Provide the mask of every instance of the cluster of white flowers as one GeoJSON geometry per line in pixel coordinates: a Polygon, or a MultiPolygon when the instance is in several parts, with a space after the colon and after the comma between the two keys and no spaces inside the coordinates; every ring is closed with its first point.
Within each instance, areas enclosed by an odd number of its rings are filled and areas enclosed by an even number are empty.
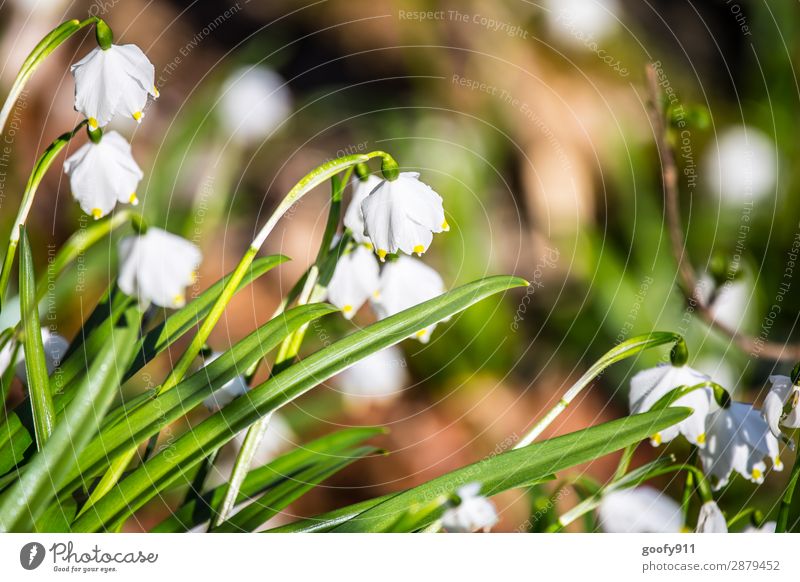
{"type": "MultiPolygon", "coordinates": [[[[138,204],[136,190],[144,174],[133,158],[130,143],[116,131],[103,132],[103,128],[116,116],[127,116],[141,123],[149,96],[156,99],[159,94],[154,82],[154,67],[138,46],[113,44],[110,29],[103,23],[98,23],[97,35],[99,46],[71,67],[75,82],[75,109],[86,117],[90,140],[64,162],[64,171],[69,176],[71,192],[83,211],[97,220],[113,211],[117,203],[138,204]]],[[[119,244],[120,263],[119,287],[126,294],[137,297],[143,307],[153,304],[161,307],[178,308],[185,304],[185,287],[193,283],[202,257],[196,246],[182,238],[156,228],[144,229],[139,234],[123,239],[119,244]]]]}
{"type": "Polygon", "coordinates": [[[492,502],[480,494],[481,484],[476,482],[467,484],[459,488],[457,492],[460,502],[455,506],[448,508],[442,516],[442,525],[447,532],[454,533],[469,533],[481,530],[488,531],[498,522],[499,518],[495,507],[492,502]]]}
{"type": "MultiPolygon", "coordinates": [[[[655,446],[670,441],[680,434],[697,447],[705,472],[714,478],[713,487],[718,489],[726,485],[734,471],[751,482],[762,484],[767,468],[765,459],[769,459],[774,470],[779,471],[784,467],[779,455],[779,433],[777,428],[779,413],[773,405],[761,412],[751,404],[742,402],[729,402],[722,406],[718,404],[710,387],[702,386],[682,396],[674,402],[674,406],[685,406],[693,410],[691,415],[676,425],[653,435],[650,442],[655,446]]],[[[629,396],[630,409],[633,414],[646,412],[659,400],[675,388],[696,386],[711,381],[709,377],[694,370],[686,365],[676,366],[669,364],[640,372],[632,378],[629,396]]],[[[776,382],[773,389],[774,399],[785,402],[788,392],[782,382],[776,382]]],[[[794,417],[788,421],[797,421],[794,417]]]]}

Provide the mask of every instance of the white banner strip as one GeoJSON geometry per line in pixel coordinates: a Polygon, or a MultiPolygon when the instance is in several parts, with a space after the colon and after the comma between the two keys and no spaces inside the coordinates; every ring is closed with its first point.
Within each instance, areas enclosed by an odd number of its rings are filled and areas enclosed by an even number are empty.
{"type": "Polygon", "coordinates": [[[498,581],[515,580],[662,580],[667,581],[798,580],[800,535],[744,534],[691,535],[483,534],[381,534],[377,535],[293,534],[190,534],[46,535],[0,534],[0,581],[99,579],[119,581],[174,581],[215,580],[230,582],[241,580],[407,581],[414,580],[498,581]]]}

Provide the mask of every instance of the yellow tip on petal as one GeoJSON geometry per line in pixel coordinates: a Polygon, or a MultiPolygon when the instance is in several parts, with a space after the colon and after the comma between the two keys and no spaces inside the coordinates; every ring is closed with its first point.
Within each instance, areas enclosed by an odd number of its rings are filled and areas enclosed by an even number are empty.
{"type": "Polygon", "coordinates": [[[101,209],[97,208],[93,208],[91,212],[91,214],[95,220],[96,220],[100,219],[103,215],[103,213],[101,209]]]}
{"type": "Polygon", "coordinates": [[[192,271],[191,275],[190,276],[190,284],[194,284],[198,281],[199,277],[199,275],[197,271],[192,271]]]}
{"type": "Polygon", "coordinates": [[[706,435],[705,433],[701,433],[701,434],[697,436],[697,443],[698,445],[702,445],[706,443],[706,435]]]}
{"type": "Polygon", "coordinates": [[[425,252],[425,249],[423,245],[417,245],[413,247],[413,252],[420,256],[425,252]]]}
{"type": "Polygon", "coordinates": [[[132,114],[132,117],[138,122],[140,122],[143,116],[143,114],[141,111],[137,111],[132,114]]]}
{"type": "Polygon", "coordinates": [[[363,245],[368,249],[366,250],[372,251],[374,248],[372,244],[373,243],[367,242],[363,245]]]}
{"type": "Polygon", "coordinates": [[[424,329],[417,331],[414,335],[418,338],[424,337],[427,332],[427,328],[424,328],[424,329]]]}
{"type": "Polygon", "coordinates": [[[758,481],[762,479],[763,475],[762,471],[758,468],[754,468],[751,473],[753,480],[758,481]]]}
{"type": "Polygon", "coordinates": [[[178,294],[173,297],[173,304],[177,307],[183,306],[185,302],[185,296],[182,294],[178,294]]]}
{"type": "Polygon", "coordinates": [[[372,293],[372,297],[377,300],[378,299],[380,299],[381,295],[380,291],[377,290],[372,293]]]}
{"type": "Polygon", "coordinates": [[[662,437],[660,433],[656,433],[650,437],[650,439],[653,445],[656,446],[660,445],[662,442],[662,437]]]}
{"type": "Polygon", "coordinates": [[[156,86],[153,86],[153,93],[155,98],[161,97],[160,96],[160,92],[156,86]]]}
{"type": "Polygon", "coordinates": [[[446,220],[442,223],[441,227],[443,231],[449,231],[450,227],[447,221],[446,220]]]}
{"type": "Polygon", "coordinates": [[[687,526],[685,525],[683,526],[682,526],[679,533],[693,533],[693,530],[687,526]]]}
{"type": "Polygon", "coordinates": [[[387,251],[383,249],[378,249],[377,253],[381,261],[385,261],[385,258],[387,254],[387,251]]]}
{"type": "Polygon", "coordinates": [[[93,117],[89,117],[88,119],[88,123],[89,127],[93,130],[98,128],[99,126],[98,121],[93,117]]]}
{"type": "Polygon", "coordinates": [[[352,311],[353,311],[353,306],[348,304],[348,305],[343,306],[342,310],[344,313],[348,313],[352,311]]]}
{"type": "Polygon", "coordinates": [[[773,467],[777,470],[782,470],[783,468],[783,463],[780,457],[776,456],[773,461],[773,467]]]}
{"type": "Polygon", "coordinates": [[[129,203],[135,206],[139,204],[139,200],[135,192],[130,195],[129,199],[129,203]]]}

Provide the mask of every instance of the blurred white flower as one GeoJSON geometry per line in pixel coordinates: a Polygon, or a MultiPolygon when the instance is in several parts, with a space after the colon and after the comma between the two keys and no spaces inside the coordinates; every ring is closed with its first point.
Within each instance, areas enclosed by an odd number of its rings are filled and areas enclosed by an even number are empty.
{"type": "Polygon", "coordinates": [[[75,79],[75,109],[87,117],[91,129],[104,126],[117,114],[125,115],[140,122],[143,117],[148,94],[156,98],[159,94],[154,83],[154,67],[142,51],[136,45],[112,45],[108,49],[96,48],[80,61],[72,65],[71,71],[75,79]]]}
{"type": "Polygon", "coordinates": [[[64,162],[64,172],[70,176],[70,185],[73,196],[79,203],[83,211],[97,219],[112,211],[117,202],[137,204],[136,188],[144,175],[132,156],[130,144],[116,130],[104,134],[97,144],[90,140],[64,162]]]}
{"type": "Polygon", "coordinates": [[[371,244],[369,237],[364,232],[365,228],[361,205],[367,197],[377,186],[381,184],[382,180],[375,175],[369,175],[365,180],[361,180],[357,177],[353,178],[351,183],[352,191],[352,198],[344,216],[343,223],[345,227],[351,230],[353,239],[358,243],[371,244]]]}
{"type": "Polygon", "coordinates": [[[762,408],[762,415],[774,436],[779,439],[784,436],[780,429],[780,425],[793,429],[800,428],[800,411],[798,411],[798,403],[800,399],[800,387],[793,384],[789,376],[773,375],[769,379],[772,384],[771,388],[764,401],[762,408]],[[784,407],[791,401],[790,411],[784,415],[784,407]]]}
{"type": "Polygon", "coordinates": [[[351,319],[360,308],[369,298],[377,295],[380,283],[378,262],[374,258],[373,253],[362,245],[356,245],[350,252],[340,257],[336,265],[334,273],[327,288],[327,295],[328,301],[341,310],[345,318],[351,319]]]}
{"type": "MultiPolygon", "coordinates": [[[[709,380],[709,378],[687,366],[676,367],[668,364],[639,372],[631,379],[629,397],[629,407],[632,415],[646,412],[670,391],[680,386],[693,386],[709,380]]],[[[713,393],[706,387],[694,390],[675,401],[673,406],[685,406],[693,409],[693,413],[681,422],[651,436],[651,443],[654,447],[670,441],[682,433],[689,442],[700,447],[706,446],[706,419],[713,393]]]]}
{"type": "MultiPolygon", "coordinates": [[[[755,302],[753,289],[749,282],[740,280],[722,284],[711,307],[711,311],[716,321],[723,324],[732,329],[737,330],[747,323],[751,297],[755,302]]],[[[713,286],[712,278],[705,273],[699,280],[700,292],[705,301],[709,300],[713,286]]]]}
{"type": "MultiPolygon", "coordinates": [[[[46,327],[42,327],[41,332],[48,374],[52,374],[55,369],[59,366],[69,346],[69,342],[63,337],[57,334],[53,333],[46,327]]],[[[15,375],[27,386],[27,372],[25,366],[24,351],[23,347],[12,340],[6,343],[2,350],[0,350],[0,374],[4,374],[11,364],[16,364],[15,375]],[[16,357],[14,362],[11,361],[15,351],[16,349],[16,357]]]]}
{"type": "Polygon", "coordinates": [[[419,180],[419,172],[401,172],[396,180],[384,180],[366,197],[361,206],[365,227],[364,233],[371,241],[379,258],[383,261],[386,255],[401,251],[409,255],[415,253],[421,256],[428,248],[432,241],[433,234],[449,230],[444,214],[441,197],[429,186],[419,180]]]}
{"type": "Polygon", "coordinates": [[[765,457],[770,458],[773,469],[779,471],[783,469],[783,464],[779,456],[779,444],[759,412],[749,404],[738,402],[732,402],[728,408],[722,408],[713,403],[715,409],[710,412],[706,421],[707,445],[699,451],[705,472],[717,480],[714,489],[719,489],[728,483],[731,472],[735,471],[751,482],[762,484],[766,470],[765,457]]]}
{"type": "MultiPolygon", "coordinates": [[[[443,281],[436,271],[415,258],[400,255],[397,260],[389,263],[384,267],[380,277],[379,296],[372,300],[372,304],[380,320],[388,317],[442,294],[445,290],[443,281]]],[[[423,343],[428,342],[436,324],[432,324],[428,327],[419,331],[413,336],[423,343]]]]}
{"type": "Polygon", "coordinates": [[[336,384],[340,391],[347,397],[354,400],[366,399],[382,401],[390,400],[408,384],[408,374],[406,368],[406,362],[402,351],[395,346],[390,346],[363,359],[341,372],[336,378],[336,384]]]}
{"type": "Polygon", "coordinates": [[[705,154],[705,173],[708,177],[710,192],[724,202],[736,206],[744,202],[755,201],[773,194],[776,186],[777,164],[776,146],[772,139],[759,130],[751,127],[731,127],[720,133],[716,143],[711,144],[705,154]]]}
{"type": "MultiPolygon", "coordinates": [[[[269,423],[251,463],[251,467],[258,467],[268,463],[284,451],[291,447],[297,440],[295,435],[285,418],[277,413],[272,413],[269,423]]],[[[246,429],[237,433],[233,440],[237,451],[241,449],[247,433],[246,429]]]]}
{"type": "Polygon", "coordinates": [[[677,533],[681,531],[683,526],[683,519],[680,505],[668,496],[651,487],[643,486],[634,488],[612,491],[603,496],[598,511],[598,520],[601,530],[607,533],[677,533]]]}
{"type": "Polygon", "coordinates": [[[716,502],[712,501],[708,501],[702,505],[698,517],[697,527],[695,533],[728,533],[727,523],[724,516],[721,511],[716,502]]]}
{"type": "Polygon", "coordinates": [[[775,533],[777,523],[774,521],[769,521],[764,523],[759,527],[750,524],[744,528],[743,533],[775,533]]]}
{"type": "Polygon", "coordinates": [[[254,143],[266,138],[274,130],[292,113],[291,95],[283,78],[271,69],[264,67],[245,66],[237,69],[231,73],[222,87],[219,106],[219,117],[227,133],[241,143],[254,143]]]}
{"type": "Polygon", "coordinates": [[[185,304],[185,287],[193,283],[202,258],[199,250],[196,246],[185,239],[160,229],[151,227],[144,234],[127,237],[121,240],[119,244],[120,264],[118,282],[120,288],[125,294],[138,298],[141,305],[146,306],[152,303],[161,307],[179,308],[185,304]]]}
{"type": "Polygon", "coordinates": [[[619,24],[620,5],[616,0],[546,0],[545,16],[549,30],[561,41],[576,46],[585,46],[603,39],[615,31],[619,24]]]}
{"type": "MultiPolygon", "coordinates": [[[[207,409],[213,412],[221,409],[236,398],[246,393],[250,389],[242,375],[238,375],[208,397],[203,402],[207,409]]],[[[221,356],[221,352],[214,352],[205,362],[206,366],[221,356]]]]}
{"type": "Polygon", "coordinates": [[[454,533],[468,533],[483,530],[487,531],[497,523],[499,519],[494,504],[480,493],[481,483],[470,483],[461,487],[457,491],[460,501],[459,505],[447,509],[444,513],[442,519],[442,525],[446,531],[454,533]]]}

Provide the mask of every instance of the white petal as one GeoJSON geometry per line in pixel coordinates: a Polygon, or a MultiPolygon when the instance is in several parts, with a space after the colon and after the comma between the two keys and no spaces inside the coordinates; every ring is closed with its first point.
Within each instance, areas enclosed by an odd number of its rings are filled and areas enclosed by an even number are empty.
{"type": "Polygon", "coordinates": [[[698,519],[698,523],[696,533],[728,533],[727,523],[721,511],[715,502],[710,501],[705,503],[701,507],[698,519]]]}
{"type": "Polygon", "coordinates": [[[343,222],[344,226],[350,230],[355,241],[359,243],[371,243],[369,237],[364,234],[364,221],[361,206],[367,197],[377,186],[381,184],[382,180],[375,175],[370,175],[363,181],[356,177],[352,180],[351,184],[353,194],[344,216],[343,222]]]}
{"type": "Polygon", "coordinates": [[[605,495],[598,510],[598,519],[600,527],[605,533],[677,533],[681,531],[683,524],[681,508],[677,502],[660,492],[648,486],[643,486],[630,489],[624,489],[611,492],[605,495]]]}
{"type": "Polygon", "coordinates": [[[380,283],[379,276],[379,266],[372,253],[361,245],[357,245],[351,252],[344,255],[338,261],[333,275],[327,289],[327,296],[329,301],[341,310],[347,319],[351,319],[364,303],[378,291],[380,283]]]}
{"type": "Polygon", "coordinates": [[[461,500],[458,506],[449,508],[443,513],[442,524],[446,531],[454,533],[468,533],[483,529],[488,529],[494,526],[499,519],[493,503],[479,494],[481,486],[479,483],[471,483],[461,487],[457,492],[461,500]]]}
{"type": "Polygon", "coordinates": [[[399,348],[393,346],[377,352],[357,362],[340,373],[335,380],[335,384],[348,398],[366,398],[386,401],[397,395],[408,383],[407,363],[402,352],[399,348]]]}

